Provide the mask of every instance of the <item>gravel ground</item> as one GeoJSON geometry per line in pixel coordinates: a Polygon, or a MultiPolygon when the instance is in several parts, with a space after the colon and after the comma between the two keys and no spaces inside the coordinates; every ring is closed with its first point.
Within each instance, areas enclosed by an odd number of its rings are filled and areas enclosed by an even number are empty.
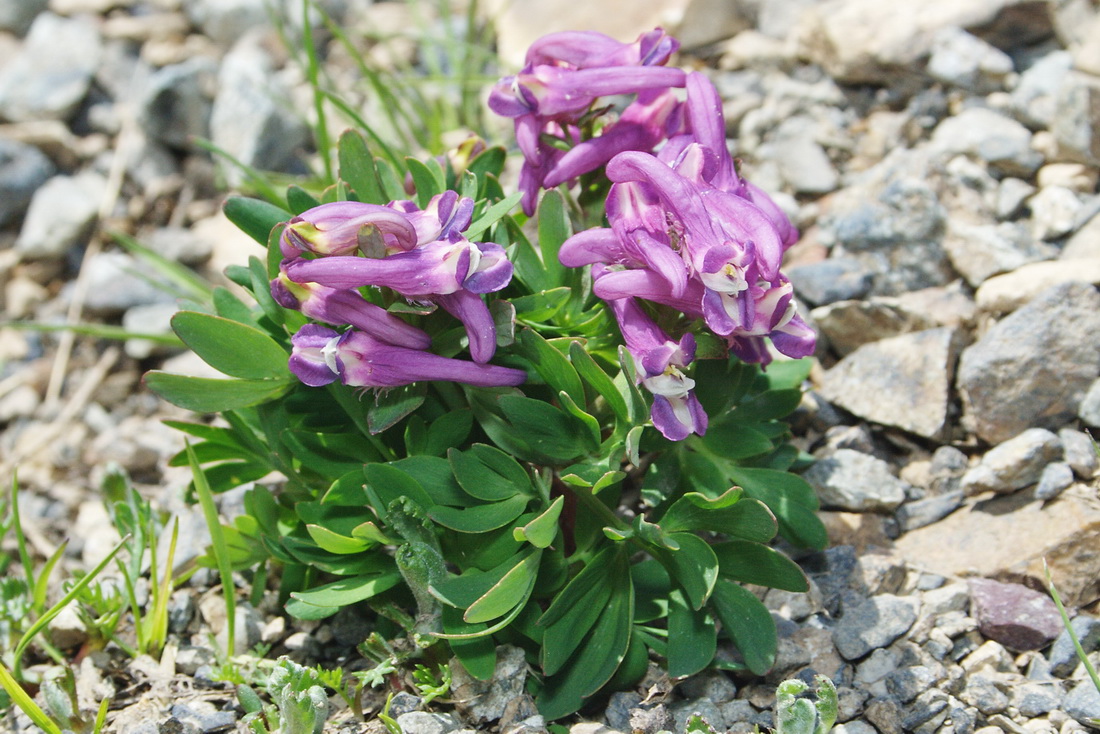
{"type": "MultiPolygon", "coordinates": [[[[1100,425],[1100,13],[1090,0],[934,0],[901,6],[862,0],[734,0],[717,9],[676,0],[621,13],[598,1],[581,8],[549,1],[508,4],[499,19],[500,49],[507,60],[543,31],[591,25],[627,40],[661,20],[690,47],[681,62],[706,68],[723,95],[731,146],[753,182],[774,193],[804,233],[786,267],[808,317],[820,334],[819,363],[794,424],[799,443],[821,460],[806,475],[820,494],[833,546],[798,559],[814,582],[811,594],[767,593],[781,636],[777,666],[765,681],[713,672],[673,683],[654,668],[639,691],[618,693],[567,724],[574,733],[680,730],[695,711],[719,731],[771,726],[775,684],[786,677],[826,673],[840,687],[840,732],[1081,732],[1100,704],[1041,585],[1045,557],[1090,650],[1100,642],[1097,459],[1086,431],[1100,425]]],[[[119,324],[142,333],[164,332],[177,301],[149,283],[145,264],[115,246],[108,232],[128,232],[163,256],[210,275],[257,250],[218,214],[224,192],[242,181],[192,142],[199,135],[255,167],[301,175],[310,158],[308,89],[270,24],[262,0],[0,0],[0,280],[6,320],[119,324]]],[[[145,340],[118,343],[3,327],[0,337],[0,478],[18,469],[24,530],[34,551],[46,557],[67,537],[63,571],[91,568],[116,542],[99,490],[112,465],[124,468],[144,496],[181,519],[179,563],[194,559],[208,541],[201,513],[183,501],[188,473],[166,465],[183,440],[160,420],[183,415],[142,389],[139,375],[154,366],[186,368],[194,360],[145,340]]],[[[51,625],[55,643],[75,654],[81,707],[112,697],[108,723],[117,732],[216,732],[242,727],[232,687],[218,681],[211,637],[225,629],[225,609],[213,575],[202,571],[171,597],[171,642],[160,660],[89,650],[79,620],[64,614],[51,625]]],[[[405,733],[546,730],[522,688],[523,660],[505,648],[497,678],[487,688],[456,673],[451,700],[426,704],[406,690],[389,709],[405,733]]],[[[242,610],[244,650],[258,643],[306,663],[357,664],[347,652],[367,631],[351,614],[308,625],[287,619],[270,596],[242,610]]],[[[364,28],[398,37],[361,48],[378,62],[415,58],[412,8],[402,2],[325,2],[354,38],[364,28]]],[[[327,731],[380,731],[381,692],[368,691],[361,722],[335,697],[327,731]]],[[[332,44],[326,62],[334,84],[355,99],[366,92],[346,54],[332,44]]],[[[34,731],[23,717],[10,714],[0,728],[34,731]]],[[[240,510],[238,492],[220,498],[226,517],[240,510]]]]}

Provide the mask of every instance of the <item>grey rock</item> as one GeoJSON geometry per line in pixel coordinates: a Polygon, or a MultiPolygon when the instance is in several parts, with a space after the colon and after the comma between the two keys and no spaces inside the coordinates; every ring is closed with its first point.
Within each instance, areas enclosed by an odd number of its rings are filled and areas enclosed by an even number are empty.
{"type": "Polygon", "coordinates": [[[433,713],[418,711],[411,711],[395,718],[403,734],[446,734],[457,730],[462,726],[449,714],[433,713]]]}
{"type": "Polygon", "coordinates": [[[884,678],[886,687],[889,693],[902,703],[908,703],[933,686],[942,679],[944,672],[942,666],[916,665],[893,671],[884,678]]]}
{"type": "Polygon", "coordinates": [[[1069,464],[1076,476],[1086,480],[1090,479],[1095,475],[1100,459],[1098,458],[1096,445],[1088,434],[1071,428],[1066,428],[1059,431],[1058,435],[1063,445],[1063,459],[1069,464]]]}
{"type": "Polygon", "coordinates": [[[1025,683],[1013,685],[1009,690],[1010,703],[1024,716],[1031,718],[1036,718],[1047,714],[1061,707],[1063,695],[1057,684],[1025,683]]]}
{"type": "Polygon", "coordinates": [[[150,201],[173,193],[181,187],[182,183],[176,158],[167,147],[143,135],[138,135],[131,150],[131,154],[127,162],[127,174],[142,190],[145,198],[150,201]]]}
{"type": "Polygon", "coordinates": [[[35,191],[14,248],[25,260],[59,260],[88,233],[96,218],[105,181],[98,174],[86,172],[74,177],[56,175],[35,191]]]}
{"type": "Polygon", "coordinates": [[[803,476],[817,491],[824,506],[856,512],[892,511],[904,501],[907,485],[892,474],[890,468],[884,461],[863,453],[848,449],[839,449],[831,455],[815,463],[803,476]]]}
{"type": "MultiPolygon", "coordinates": [[[[873,292],[877,295],[892,295],[917,289],[946,284],[951,278],[950,266],[940,244],[943,236],[945,213],[936,193],[924,179],[900,175],[881,188],[873,185],[852,187],[833,211],[819,222],[824,234],[841,245],[844,252],[856,257],[874,276],[873,292]]],[[[897,166],[905,163],[903,156],[897,162],[897,166]]]]}
{"type": "Polygon", "coordinates": [[[161,284],[164,279],[149,265],[126,253],[114,252],[103,252],[96,255],[85,264],[85,275],[88,285],[84,306],[90,311],[101,313],[117,313],[138,306],[160,303],[172,303],[176,300],[169,288],[161,284]]]}
{"type": "Polygon", "coordinates": [[[890,697],[882,697],[870,700],[864,709],[864,718],[882,734],[902,734],[902,722],[900,705],[890,697]]]}
{"type": "Polygon", "coordinates": [[[953,612],[965,612],[969,604],[969,590],[965,583],[957,582],[944,585],[938,588],[925,591],[922,595],[922,613],[934,616],[938,616],[953,612]]]}
{"type": "Polygon", "coordinates": [[[1003,712],[1009,705],[1009,698],[996,684],[993,679],[980,675],[968,677],[964,690],[958,695],[964,703],[974,706],[983,714],[987,716],[1003,712]]]}
{"type": "Polygon", "coordinates": [[[948,415],[954,368],[959,347],[958,331],[945,327],[901,335],[864,345],[846,357],[826,373],[820,390],[826,399],[862,418],[881,424],[894,426],[928,438],[938,438],[944,431],[948,415]]]}
{"type": "Polygon", "coordinates": [[[1054,462],[1044,468],[1038,482],[1035,493],[1036,499],[1047,501],[1056,498],[1062,491],[1071,486],[1074,480],[1074,472],[1067,462],[1054,462]]]}
{"type": "Polygon", "coordinates": [[[977,93],[988,93],[1003,87],[1006,78],[1013,70],[1013,60],[1001,50],[958,27],[946,27],[937,32],[932,41],[932,54],[928,62],[927,71],[936,80],[977,93]]]}
{"type": "Polygon", "coordinates": [[[908,502],[899,507],[895,515],[902,533],[932,524],[952,513],[963,504],[965,496],[962,490],[955,490],[946,493],[908,502]]]}
{"type": "Polygon", "coordinates": [[[497,648],[497,662],[493,677],[488,681],[480,681],[469,675],[457,660],[451,662],[452,690],[456,699],[461,702],[458,707],[463,716],[478,722],[496,721],[502,717],[508,704],[523,693],[526,676],[526,659],[522,649],[510,646],[502,646],[497,648]]]}
{"type": "Polygon", "coordinates": [[[737,688],[729,676],[719,671],[708,671],[693,676],[679,685],[678,689],[690,698],[705,698],[716,704],[722,704],[734,699],[737,693],[737,688]]]}
{"type": "Polygon", "coordinates": [[[1069,283],[1049,288],[1030,302],[991,327],[981,339],[962,353],[959,366],[958,385],[968,417],[979,437],[992,443],[1000,443],[1033,426],[1058,429],[1075,415],[1089,386],[1100,372],[1100,340],[1081,336],[1100,334],[1100,295],[1092,286],[1081,283],[1069,283]]]}
{"type": "Polygon", "coordinates": [[[1055,117],[1056,96],[1063,81],[1074,65],[1071,53],[1061,49],[1057,49],[1047,53],[1021,73],[1019,80],[1011,94],[1011,104],[1017,117],[1033,128],[1048,128],[1055,117]]]}
{"type": "Polygon", "coordinates": [[[1026,177],[1034,173],[1043,163],[1043,156],[1031,147],[1031,132],[1019,122],[992,110],[979,107],[970,107],[940,123],[934,130],[930,144],[932,150],[947,157],[962,154],[973,155],[1007,174],[1026,177]]]}
{"type": "Polygon", "coordinates": [[[1071,236],[1065,241],[1060,258],[1068,260],[1091,260],[1100,259],[1100,214],[1093,214],[1087,221],[1083,222],[1071,236]]]}
{"type": "Polygon", "coordinates": [[[193,726],[197,731],[202,733],[218,731],[235,726],[237,717],[233,710],[218,710],[212,702],[204,700],[197,699],[173,704],[169,709],[170,714],[185,725],[193,726]]]}
{"type": "Polygon", "coordinates": [[[242,36],[256,28],[268,25],[269,21],[267,5],[263,0],[192,0],[183,6],[191,22],[202,30],[203,34],[222,46],[230,46],[242,36]]]}
{"type": "Polygon", "coordinates": [[[211,59],[203,57],[193,57],[184,62],[163,67],[154,72],[150,77],[147,89],[139,105],[138,118],[147,135],[160,142],[177,149],[188,149],[192,147],[194,137],[209,137],[209,120],[212,102],[211,97],[217,71],[217,64],[211,59]]]}
{"type": "Polygon", "coordinates": [[[17,220],[23,215],[34,194],[55,172],[55,166],[46,155],[34,146],[0,137],[0,227],[17,220]]]}
{"type": "Polygon", "coordinates": [[[212,244],[206,239],[196,234],[193,230],[179,227],[165,227],[154,230],[145,240],[148,247],[169,260],[189,265],[199,264],[209,259],[213,249],[212,244]]]}
{"type": "Polygon", "coordinates": [[[610,728],[620,731],[631,731],[631,711],[637,709],[642,700],[642,696],[635,691],[620,691],[611,694],[608,700],[608,705],[604,715],[610,728]]]}
{"type": "Polygon", "coordinates": [[[904,731],[916,734],[932,734],[945,722],[950,704],[949,695],[939,688],[932,688],[921,693],[914,702],[904,708],[902,712],[901,726],[904,731]]]}
{"type": "Polygon", "coordinates": [[[867,294],[872,286],[873,276],[857,259],[845,257],[834,257],[819,262],[791,267],[787,273],[799,297],[813,305],[822,306],[839,301],[858,299],[867,294]]]}
{"type": "MultiPolygon", "coordinates": [[[[213,142],[242,163],[258,169],[276,171],[286,170],[295,159],[296,152],[306,143],[308,134],[304,123],[291,113],[286,102],[280,101],[287,93],[275,83],[271,73],[272,61],[261,47],[246,37],[223,59],[218,78],[218,92],[213,104],[210,123],[213,142]]],[[[231,184],[237,184],[244,175],[234,168],[225,170],[231,184]]]]}
{"type": "Polygon", "coordinates": [[[1003,220],[1013,219],[1020,214],[1027,199],[1035,193],[1036,187],[1021,179],[1013,177],[1007,177],[1001,181],[997,192],[995,210],[998,219],[1003,220]]]}
{"type": "Polygon", "coordinates": [[[102,43],[95,25],[88,17],[66,18],[44,11],[36,17],[28,33],[23,47],[17,56],[0,68],[0,115],[12,122],[39,120],[68,120],[87,94],[95,71],[102,54],[102,43]]]}
{"type": "Polygon", "coordinates": [[[1036,483],[1046,466],[1061,457],[1062,445],[1056,434],[1041,428],[1033,428],[1025,431],[1011,439],[1000,444],[986,453],[980,463],[965,473],[960,484],[968,494],[976,494],[985,491],[1008,493],[1036,483]]]}
{"type": "Polygon", "coordinates": [[[991,276],[1016,269],[1024,264],[1056,258],[1058,251],[1053,246],[1037,241],[1046,238],[1033,236],[1023,224],[1004,222],[997,224],[970,224],[958,221],[951,221],[943,246],[954,267],[971,286],[977,286],[991,276]]]}
{"type": "Polygon", "coordinates": [[[832,729],[832,734],[877,734],[877,730],[870,724],[859,720],[852,720],[836,726],[832,729]]]}
{"type": "Polygon", "coordinates": [[[743,699],[737,699],[718,706],[728,727],[741,723],[747,723],[758,713],[751,703],[743,699]]]}
{"type": "MultiPolygon", "coordinates": [[[[660,703],[655,705],[651,704],[646,706],[633,709],[627,724],[621,731],[641,732],[645,734],[656,734],[661,731],[669,731],[674,725],[674,718],[666,705],[660,703]]],[[[727,724],[731,721],[726,717],[727,724]]]]}
{"type": "Polygon", "coordinates": [[[167,610],[169,631],[178,635],[182,635],[194,619],[196,611],[196,606],[194,596],[186,590],[178,590],[170,596],[167,610]]]}
{"type": "Polygon", "coordinates": [[[182,645],[176,653],[176,671],[183,675],[193,675],[201,666],[214,664],[216,660],[215,651],[205,646],[187,645],[182,645]]]}
{"type": "Polygon", "coordinates": [[[672,731],[685,731],[687,722],[692,716],[699,715],[717,731],[724,731],[727,727],[725,719],[721,711],[715,703],[704,698],[692,701],[682,701],[669,706],[669,710],[672,715],[674,722],[672,731]]]}
{"type": "Polygon", "coordinates": [[[838,173],[823,148],[806,129],[784,134],[782,125],[772,148],[772,157],[778,166],[781,176],[794,192],[801,194],[819,195],[834,191],[839,183],[838,173]]]}
{"type": "Polygon", "coordinates": [[[1013,271],[992,277],[979,286],[974,296],[975,303],[980,311],[995,315],[1014,311],[1037,297],[1044,291],[1057,285],[1077,282],[1100,285],[1100,257],[1094,258],[1061,258],[1055,261],[1046,261],[1026,264],[1013,271]]]}
{"type": "Polygon", "coordinates": [[[1078,222],[1078,215],[1082,208],[1082,203],[1075,192],[1063,186],[1045,186],[1027,201],[1032,212],[1031,223],[1032,235],[1039,240],[1055,240],[1065,236],[1074,230],[1078,222]]]}
{"type": "MultiPolygon", "coordinates": [[[[135,306],[127,309],[123,315],[122,326],[129,332],[139,334],[171,335],[171,319],[179,309],[177,303],[163,302],[135,306]]],[[[176,350],[151,339],[137,338],[126,339],[124,347],[127,355],[135,359],[145,359],[155,354],[165,354],[176,350]]]]}
{"type": "Polygon", "coordinates": [[[19,0],[0,3],[0,31],[6,31],[18,36],[26,34],[36,17],[47,8],[50,0],[19,0]]]}
{"type": "Polygon", "coordinates": [[[1087,679],[1077,683],[1064,698],[1062,705],[1064,711],[1079,722],[1086,723],[1093,719],[1100,718],[1100,693],[1091,681],[1087,679]]]}
{"type": "Polygon", "coordinates": [[[1091,384],[1081,402],[1079,409],[1079,416],[1083,422],[1092,427],[1100,427],[1100,378],[1091,384]]]}
{"type": "Polygon", "coordinates": [[[909,630],[917,618],[918,603],[916,599],[886,594],[881,594],[860,601],[853,605],[845,605],[842,616],[833,631],[833,639],[839,653],[847,660],[855,660],[878,648],[885,647],[909,630]]]}
{"type": "Polygon", "coordinates": [[[813,323],[829,344],[841,357],[850,354],[861,346],[899,335],[931,329],[938,325],[928,316],[926,311],[908,307],[897,298],[887,297],[873,297],[866,300],[841,300],[814,309],[809,313],[813,323]]]}
{"type": "Polygon", "coordinates": [[[1049,596],[1042,594],[1020,584],[999,582],[991,579],[974,578],[969,580],[972,601],[971,612],[984,636],[1000,643],[1010,650],[1020,651],[1041,649],[1055,639],[1061,630],[1061,621],[1058,611],[1049,596]]]}
{"type": "MultiPolygon", "coordinates": [[[[1050,672],[1057,677],[1064,678],[1070,676],[1080,663],[1074,644],[1068,630],[1063,629],[1055,640],[1049,652],[1050,672]]],[[[1080,615],[1071,620],[1070,625],[1086,654],[1091,653],[1100,648],[1100,619],[1084,615],[1080,615]]]]}
{"type": "Polygon", "coordinates": [[[1094,166],[1100,165],[1100,80],[1090,74],[1074,71],[1067,74],[1059,88],[1056,98],[1056,113],[1051,124],[1051,130],[1056,140],[1058,153],[1061,158],[1094,166]]]}

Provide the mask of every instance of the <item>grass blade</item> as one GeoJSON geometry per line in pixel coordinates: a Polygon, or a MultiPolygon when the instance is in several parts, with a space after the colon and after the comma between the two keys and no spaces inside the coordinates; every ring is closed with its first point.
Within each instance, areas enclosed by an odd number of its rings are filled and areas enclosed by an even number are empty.
{"type": "Polygon", "coordinates": [[[42,710],[22,687],[7,668],[0,661],[0,685],[8,694],[14,703],[31,719],[34,724],[48,734],[62,734],[60,727],[42,710]]]}
{"type": "Polygon", "coordinates": [[[189,464],[192,472],[195,489],[208,527],[211,534],[212,547],[222,586],[226,608],[227,630],[227,654],[231,655],[235,654],[236,623],[235,595],[228,546],[219,519],[211,489],[193,448],[188,440],[185,444],[189,464]]]}

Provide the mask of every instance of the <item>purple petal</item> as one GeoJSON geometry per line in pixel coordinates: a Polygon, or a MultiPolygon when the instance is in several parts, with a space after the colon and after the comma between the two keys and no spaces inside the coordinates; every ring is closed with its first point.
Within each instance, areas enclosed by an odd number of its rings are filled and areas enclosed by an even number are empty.
{"type": "Polygon", "coordinates": [[[488,308],[481,298],[473,293],[464,290],[433,299],[441,306],[464,324],[468,338],[471,356],[476,363],[487,363],[495,355],[496,343],[496,330],[493,318],[488,308]]]}
{"type": "Polygon", "coordinates": [[[612,263],[621,262],[625,254],[620,241],[613,231],[600,228],[594,228],[575,234],[564,242],[559,250],[558,256],[561,264],[567,267],[577,267],[597,263],[612,263]]]}
{"type": "Polygon", "coordinates": [[[477,266],[463,281],[463,288],[474,293],[481,294],[498,291],[505,287],[511,280],[514,270],[512,263],[508,260],[503,247],[494,243],[470,243],[471,247],[477,248],[480,254],[477,266]]]}
{"type": "Polygon", "coordinates": [[[379,342],[360,332],[348,332],[341,340],[339,347],[343,368],[342,375],[344,383],[352,386],[380,388],[395,387],[419,381],[448,381],[486,387],[519,385],[526,380],[525,371],[499,366],[477,364],[463,360],[445,357],[428,352],[389,345],[379,342]]]}

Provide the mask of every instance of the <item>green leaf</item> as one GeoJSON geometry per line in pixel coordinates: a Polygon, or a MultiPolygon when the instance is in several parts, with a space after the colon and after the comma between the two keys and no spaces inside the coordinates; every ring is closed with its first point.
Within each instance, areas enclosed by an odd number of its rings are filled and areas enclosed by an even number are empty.
{"type": "Polygon", "coordinates": [[[536,461],[541,457],[549,459],[549,463],[567,463],[585,452],[597,448],[591,445],[587,432],[577,420],[544,401],[513,395],[505,395],[499,399],[498,403],[514,432],[514,438],[530,448],[532,459],[536,461]]]}
{"type": "Polygon", "coordinates": [[[467,493],[476,498],[490,502],[514,497],[518,494],[532,495],[532,487],[530,477],[520,464],[509,455],[494,447],[483,444],[475,444],[465,451],[454,449],[448,450],[448,459],[457,481],[467,493]]]}
{"type": "Polygon", "coordinates": [[[291,219],[291,213],[265,201],[237,196],[230,196],[223,205],[223,210],[227,218],[258,243],[266,247],[271,230],[276,226],[291,219]]]}
{"type": "Polygon", "coordinates": [[[590,635],[561,674],[548,678],[536,701],[540,711],[547,719],[560,718],[579,709],[585,699],[594,694],[609,681],[625,657],[630,643],[634,598],[628,563],[625,553],[616,553],[610,576],[612,593],[590,635]]]}
{"type": "Polygon", "coordinates": [[[596,623],[611,597],[613,586],[610,576],[611,566],[596,569],[597,583],[592,583],[590,579],[579,585],[576,591],[569,589],[576,581],[570,583],[562,593],[568,592],[576,601],[554,623],[543,625],[541,618],[539,624],[545,627],[541,651],[541,663],[544,674],[550,676],[560,671],[585,640],[587,634],[596,623]]]}
{"type": "Polygon", "coordinates": [[[573,233],[562,195],[556,190],[546,191],[539,203],[537,213],[539,246],[541,253],[543,266],[551,284],[561,286],[564,282],[566,268],[559,262],[558,255],[561,246],[573,233]]]}
{"type": "Polygon", "coordinates": [[[348,184],[362,202],[383,205],[390,200],[384,194],[373,158],[362,135],[356,131],[348,129],[340,136],[338,147],[339,177],[348,184]]]}
{"type": "Polygon", "coordinates": [[[711,601],[711,608],[722,624],[723,631],[733,640],[749,670],[759,676],[764,676],[774,663],[777,646],[777,637],[775,623],[766,607],[750,592],[739,585],[721,578],[715,586],[711,601]]]}
{"type": "Polygon", "coordinates": [[[779,390],[767,390],[741,403],[732,414],[736,420],[743,422],[772,420],[783,418],[795,410],[801,402],[802,393],[799,388],[779,390]]]}
{"type": "Polygon", "coordinates": [[[425,444],[421,453],[441,457],[445,456],[448,449],[459,445],[466,439],[472,429],[473,419],[472,411],[466,409],[460,409],[445,414],[432,422],[428,430],[425,444]]]}
{"type": "Polygon", "coordinates": [[[180,311],[171,318],[172,328],[184,343],[209,365],[229,376],[252,380],[275,379],[290,379],[287,352],[267,334],[255,328],[230,319],[192,311],[180,311]]]}
{"type": "Polygon", "coordinates": [[[762,375],[770,390],[799,389],[803,382],[808,378],[814,364],[814,359],[809,357],[797,360],[776,360],[769,364],[767,369],[762,375]]]}
{"type": "Polygon", "coordinates": [[[495,146],[485,150],[474,158],[466,169],[480,177],[484,177],[487,174],[499,177],[503,169],[506,159],[506,153],[503,147],[495,146]]]}
{"type": "Polygon", "coordinates": [[[513,537],[518,541],[526,540],[538,548],[548,548],[557,536],[558,528],[558,522],[564,503],[564,496],[558,496],[548,509],[522,527],[513,528],[513,537]]]}
{"type": "Polygon", "coordinates": [[[374,403],[368,409],[368,425],[370,433],[377,434],[382,432],[394,425],[421,406],[426,398],[427,386],[424,382],[393,388],[377,393],[374,403]]]}
{"type": "Polygon", "coordinates": [[[744,488],[746,495],[764,502],[775,515],[779,524],[780,534],[789,541],[801,547],[824,548],[828,541],[824,526],[814,512],[818,506],[818,500],[811,486],[801,477],[787,472],[770,469],[735,467],[729,473],[732,480],[744,488]]]}
{"type": "Polygon", "coordinates": [[[586,404],[583,386],[577,372],[564,354],[533,330],[526,328],[520,331],[519,347],[516,351],[530,361],[537,372],[555,392],[564,391],[579,405],[586,404]]]}
{"type": "Polygon", "coordinates": [[[660,525],[666,532],[687,531],[705,531],[718,532],[757,542],[767,542],[777,533],[777,523],[774,516],[762,502],[743,497],[740,489],[732,488],[716,499],[711,499],[701,493],[689,492],[678,499],[660,520],[660,525]]]}
{"type": "Polygon", "coordinates": [[[432,499],[415,478],[393,464],[370,463],[363,466],[363,472],[369,485],[367,497],[378,498],[374,509],[383,514],[393,500],[403,497],[409,498],[424,510],[430,509],[434,504],[432,499]]]}
{"type": "Polygon", "coordinates": [[[690,604],[696,610],[702,608],[714,589],[718,576],[718,561],[710,545],[692,533],[667,533],[668,538],[680,546],[678,550],[654,549],[654,555],[665,565],[671,579],[683,589],[690,604]]]}
{"type": "Polygon", "coordinates": [[[537,577],[538,564],[541,558],[541,551],[536,551],[528,554],[512,568],[494,585],[472,604],[468,608],[462,618],[468,623],[486,623],[499,618],[511,611],[518,605],[525,604],[530,595],[537,577]]]}
{"type": "Polygon", "coordinates": [[[464,234],[471,241],[475,240],[498,221],[510,212],[519,202],[522,197],[522,192],[515,192],[487,209],[482,215],[467,228],[464,234]]]}
{"type": "Polygon", "coordinates": [[[253,406],[272,400],[286,393],[293,385],[292,380],[247,380],[206,378],[173,374],[156,370],[146,373],[143,379],[147,387],[159,396],[177,406],[200,413],[216,413],[253,406]]]}
{"type": "Polygon", "coordinates": [[[472,498],[462,490],[455,479],[449,463],[446,459],[434,456],[414,455],[391,463],[391,466],[398,468],[414,478],[431,499],[431,504],[463,507],[475,504],[472,498]]]}
{"type": "Polygon", "coordinates": [[[608,405],[620,421],[629,422],[629,413],[625,399],[615,386],[614,381],[595,361],[587,351],[579,340],[575,340],[570,344],[569,355],[572,365],[580,376],[600,395],[607,401],[608,405]]]}
{"type": "Polygon", "coordinates": [[[778,551],[760,543],[738,540],[732,540],[711,546],[719,562],[719,572],[722,576],[744,583],[749,583],[796,592],[804,592],[809,590],[808,580],[801,568],[790,559],[778,551]]]}
{"type": "Polygon", "coordinates": [[[429,589],[432,595],[448,607],[465,610],[479,598],[483,596],[513,568],[524,560],[531,551],[511,553],[499,563],[487,571],[476,569],[467,570],[460,575],[449,575],[443,579],[434,581],[429,589]]]}
{"type": "MultiPolygon", "coordinates": [[[[492,678],[496,667],[496,645],[491,637],[486,636],[470,639],[450,639],[448,645],[470,675],[479,680],[487,681],[492,678]]],[[[452,635],[466,634],[483,629],[486,625],[468,625],[462,621],[460,610],[444,606],[441,614],[444,633],[452,635]]]]}
{"type": "Polygon", "coordinates": [[[373,544],[361,539],[342,535],[320,525],[312,524],[307,524],[306,529],[310,536],[323,550],[340,555],[362,552],[368,549],[373,544]]]}
{"type": "Polygon", "coordinates": [[[551,318],[567,303],[572,291],[567,287],[559,287],[538,292],[530,295],[511,298],[510,301],[516,309],[516,317],[521,320],[532,322],[541,322],[551,318]]]}
{"type": "Polygon", "coordinates": [[[217,315],[248,325],[255,325],[255,320],[250,308],[225,287],[219,286],[212,291],[212,301],[217,315]]]}
{"type": "Polygon", "coordinates": [[[342,579],[322,585],[308,591],[292,592],[291,597],[303,604],[319,607],[334,607],[338,609],[372,597],[397,585],[402,578],[399,572],[395,569],[387,573],[357,576],[342,579]]]}
{"type": "Polygon", "coordinates": [[[432,160],[426,163],[411,157],[407,157],[405,162],[413,181],[419,206],[423,209],[428,205],[432,197],[442,192],[445,187],[443,172],[438,163],[432,160]]]}
{"type": "Polygon", "coordinates": [[[290,185],[287,191],[287,201],[288,207],[293,214],[300,215],[305,211],[320,205],[320,202],[311,194],[304,189],[297,185],[290,185]]]}
{"type": "Polygon", "coordinates": [[[713,618],[704,610],[695,610],[690,607],[680,589],[675,589],[669,592],[668,630],[667,649],[668,673],[671,678],[679,678],[692,675],[702,670],[712,662],[717,648],[717,630],[713,618]]]}
{"type": "Polygon", "coordinates": [[[717,422],[708,426],[706,433],[701,439],[707,446],[725,459],[733,461],[755,456],[771,451],[774,447],[769,437],[752,426],[737,422],[717,422]]]}
{"type": "Polygon", "coordinates": [[[465,508],[438,506],[432,507],[428,514],[435,522],[450,529],[465,533],[483,533],[500,528],[516,519],[526,508],[529,498],[522,496],[514,496],[503,501],[465,508]]]}

